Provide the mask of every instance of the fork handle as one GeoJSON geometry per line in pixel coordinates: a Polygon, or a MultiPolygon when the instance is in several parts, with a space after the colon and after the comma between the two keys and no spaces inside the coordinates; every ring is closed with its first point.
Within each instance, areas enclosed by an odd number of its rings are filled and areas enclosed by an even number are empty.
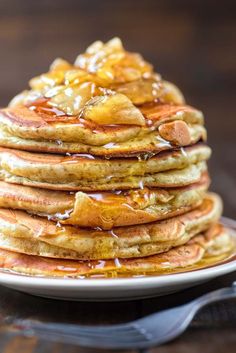
{"type": "Polygon", "coordinates": [[[56,323],[52,322],[51,323],[36,321],[29,319],[16,319],[9,317],[4,320],[5,326],[9,329],[14,332],[18,332],[22,335],[26,337],[30,337],[35,336],[41,339],[53,342],[60,342],[65,344],[69,344],[80,345],[80,338],[76,336],[78,336],[78,330],[80,329],[79,325],[73,324],[56,323]]]}
{"type": "Polygon", "coordinates": [[[214,302],[220,301],[228,299],[236,298],[236,282],[234,282],[231,287],[228,287],[213,291],[206,294],[196,299],[189,303],[189,307],[191,305],[193,314],[194,314],[198,311],[205,306],[214,302]]]}

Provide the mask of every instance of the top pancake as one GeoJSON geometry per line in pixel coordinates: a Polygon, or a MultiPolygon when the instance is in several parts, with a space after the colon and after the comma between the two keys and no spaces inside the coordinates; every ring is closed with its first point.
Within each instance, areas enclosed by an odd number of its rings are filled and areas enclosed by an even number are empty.
{"type": "Polygon", "coordinates": [[[1,124],[0,135],[0,142],[2,146],[17,148],[26,150],[59,153],[90,153],[94,155],[111,157],[136,155],[147,153],[158,153],[164,150],[193,144],[201,140],[206,141],[206,131],[202,124],[202,114],[198,111],[190,107],[184,106],[177,106],[166,104],[157,104],[153,106],[145,109],[146,122],[152,122],[151,126],[146,126],[142,127],[118,125],[104,126],[88,122],[82,122],[74,120],[75,123],[55,121],[54,123],[46,122],[40,114],[30,110],[26,107],[19,107],[7,108],[0,111],[0,120],[1,124]]]}
{"type": "Polygon", "coordinates": [[[153,70],[152,66],[139,55],[125,51],[121,43],[117,38],[105,44],[100,42],[93,45],[83,54],[78,57],[74,65],[61,60],[54,62],[48,73],[39,76],[30,81],[31,91],[26,91],[14,98],[9,107],[1,110],[0,115],[1,128],[0,139],[2,146],[19,148],[33,151],[85,153],[102,156],[128,156],[143,153],[155,153],[172,148],[190,145],[206,138],[206,132],[203,126],[203,116],[201,112],[184,104],[184,99],[180,91],[173,85],[163,80],[153,70]]]}

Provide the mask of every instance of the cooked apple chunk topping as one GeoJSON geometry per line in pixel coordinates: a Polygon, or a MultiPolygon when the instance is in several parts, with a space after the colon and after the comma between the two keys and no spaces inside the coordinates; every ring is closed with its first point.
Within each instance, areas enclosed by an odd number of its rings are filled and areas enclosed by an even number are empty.
{"type": "Polygon", "coordinates": [[[12,107],[21,105],[25,105],[25,106],[29,105],[39,99],[43,97],[43,96],[40,91],[28,90],[24,90],[13,98],[9,103],[9,107],[12,107]]]}
{"type": "Polygon", "coordinates": [[[105,43],[98,41],[94,43],[87,49],[85,53],[78,56],[74,64],[72,64],[61,58],[57,59],[51,64],[49,72],[45,73],[34,78],[29,81],[31,90],[25,91],[18,95],[10,102],[10,106],[23,105],[29,106],[39,99],[46,99],[48,106],[57,109],[66,115],[81,117],[85,119],[91,120],[99,124],[125,124],[144,125],[144,117],[136,106],[157,101],[167,103],[181,104],[185,101],[181,92],[173,85],[162,80],[160,76],[153,71],[152,65],[145,61],[141,55],[134,53],[126,52],[119,38],[115,38],[105,43]]]}
{"type": "Polygon", "coordinates": [[[99,124],[105,124],[103,125],[112,124],[139,125],[145,125],[145,120],[142,114],[139,109],[135,107],[129,99],[125,95],[113,92],[109,95],[97,96],[91,99],[86,105],[82,114],[83,118],[91,120],[99,124]]]}
{"type": "Polygon", "coordinates": [[[149,77],[153,72],[152,65],[146,62],[142,57],[142,56],[136,53],[130,53],[125,50],[120,39],[118,38],[114,38],[105,44],[100,41],[95,42],[87,49],[85,53],[78,56],[75,62],[75,66],[80,68],[90,73],[96,74],[100,78],[109,84],[117,82],[129,82],[137,80],[145,76],[149,77]]]}
{"type": "Polygon", "coordinates": [[[94,84],[91,82],[85,82],[81,84],[76,86],[58,86],[48,91],[45,96],[50,99],[47,104],[59,109],[63,111],[68,115],[77,116],[81,114],[82,110],[85,105],[90,99],[93,94],[94,88],[94,84]]]}

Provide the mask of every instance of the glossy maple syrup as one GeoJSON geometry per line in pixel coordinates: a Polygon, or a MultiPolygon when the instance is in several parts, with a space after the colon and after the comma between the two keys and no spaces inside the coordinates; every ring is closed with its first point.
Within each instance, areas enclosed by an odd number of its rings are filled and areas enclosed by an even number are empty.
{"type": "MultiPolygon", "coordinates": [[[[111,124],[107,125],[100,124],[90,121],[83,119],[81,114],[78,116],[68,115],[63,111],[58,108],[54,107],[50,102],[50,98],[42,97],[44,98],[39,98],[32,102],[25,105],[31,110],[34,111],[38,114],[48,123],[53,123],[57,122],[70,123],[76,124],[81,126],[93,129],[93,131],[99,133],[101,129],[110,130],[118,128],[121,129],[122,127],[125,128],[132,127],[132,125],[111,124]]],[[[166,112],[155,114],[155,108],[163,105],[159,103],[155,102],[151,104],[144,104],[140,107],[139,107],[145,119],[146,127],[151,131],[156,128],[154,127],[155,120],[160,120],[166,116],[166,112]]]]}

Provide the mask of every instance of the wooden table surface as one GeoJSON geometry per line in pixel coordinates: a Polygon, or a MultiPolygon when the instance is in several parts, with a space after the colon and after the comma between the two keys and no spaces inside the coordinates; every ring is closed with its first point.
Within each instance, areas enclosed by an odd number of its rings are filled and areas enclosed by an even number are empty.
{"type": "MultiPolygon", "coordinates": [[[[236,161],[235,144],[236,130],[235,107],[236,48],[235,43],[236,34],[235,1],[226,0],[222,3],[211,0],[175,0],[147,0],[143,1],[133,0],[118,1],[102,0],[58,0],[54,2],[47,0],[36,1],[28,0],[0,0],[0,70],[1,84],[0,105],[5,105],[18,91],[25,89],[28,79],[37,74],[46,70],[50,62],[56,57],[60,56],[71,60],[91,42],[97,39],[106,40],[116,35],[120,36],[130,50],[140,51],[146,58],[154,63],[156,69],[162,73],[164,77],[178,84],[184,92],[188,102],[204,111],[209,135],[209,142],[214,152],[209,166],[212,178],[212,188],[221,194],[224,200],[225,215],[236,219],[236,161]]],[[[13,315],[23,318],[32,318],[62,322],[75,322],[87,324],[121,323],[169,307],[184,303],[201,294],[217,288],[229,285],[236,277],[236,272],[200,286],[161,298],[119,303],[82,303],[50,300],[34,297],[1,287],[0,292],[0,315],[13,315]]],[[[151,350],[152,353],[214,353],[234,353],[236,349],[236,301],[211,306],[200,313],[185,334],[173,342],[151,350]]],[[[23,338],[2,329],[0,329],[0,353],[52,353],[99,352],[99,350],[88,350],[73,346],[50,343],[33,338],[23,338]]]]}
{"type": "MultiPolygon", "coordinates": [[[[208,291],[225,286],[230,285],[236,278],[236,274],[234,273],[210,282],[178,293],[163,297],[134,301],[102,303],[88,303],[63,301],[53,300],[35,297],[9,289],[1,287],[0,310],[1,315],[6,316],[15,316],[22,318],[30,318],[47,321],[50,321],[98,325],[103,324],[123,323],[163,309],[182,304],[208,291]]],[[[150,349],[148,352],[152,353],[182,353],[186,352],[197,353],[202,351],[205,353],[221,352],[234,353],[236,346],[236,300],[231,300],[209,306],[200,312],[193,321],[191,327],[178,339],[172,342],[157,348],[150,349]]],[[[92,349],[85,349],[77,346],[58,343],[53,343],[41,340],[36,337],[30,338],[25,338],[17,335],[17,333],[4,329],[0,329],[0,353],[63,353],[86,352],[90,353],[95,352],[110,352],[110,350],[92,349]]],[[[130,350],[126,353],[139,352],[136,350],[130,350]]]]}

